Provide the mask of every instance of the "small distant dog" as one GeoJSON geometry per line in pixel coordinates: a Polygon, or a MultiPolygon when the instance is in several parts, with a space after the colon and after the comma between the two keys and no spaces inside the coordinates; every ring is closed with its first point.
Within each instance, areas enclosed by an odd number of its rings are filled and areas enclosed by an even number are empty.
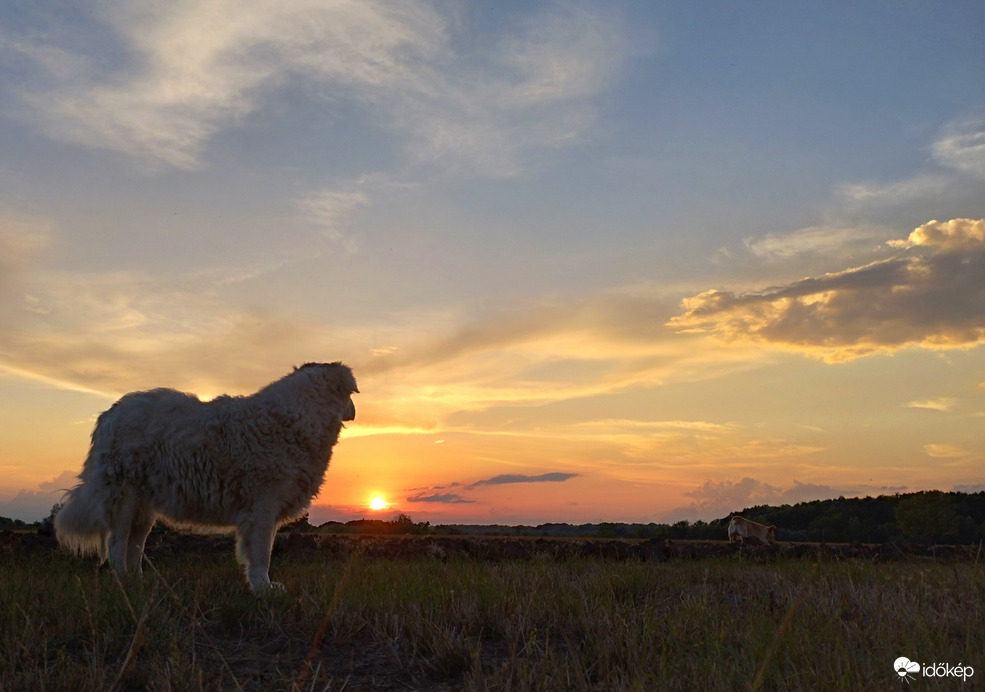
{"type": "Polygon", "coordinates": [[[776,526],[766,526],[746,519],[737,515],[732,517],[728,529],[728,534],[730,543],[738,539],[743,544],[747,542],[752,543],[770,544],[771,545],[775,543],[775,538],[776,526]]]}
{"type": "Polygon", "coordinates": [[[90,451],[79,476],[81,483],[69,492],[53,523],[59,544],[78,555],[97,554],[105,561],[108,557],[118,574],[139,573],[145,541],[158,516],[178,526],[199,526],[236,531],[236,555],[254,592],[280,585],[271,584],[268,573],[272,546],[278,527],[302,515],[321,486],[344,421],[355,420],[355,409],[351,395],[359,392],[351,369],[340,363],[309,363],[247,397],[221,396],[208,402],[168,388],[127,394],[99,417],[93,431],[90,451]]]}

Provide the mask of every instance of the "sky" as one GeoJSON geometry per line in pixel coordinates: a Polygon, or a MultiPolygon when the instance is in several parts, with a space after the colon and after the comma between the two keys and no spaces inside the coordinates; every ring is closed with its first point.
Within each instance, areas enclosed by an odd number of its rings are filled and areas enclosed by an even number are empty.
{"type": "Polygon", "coordinates": [[[0,22],[0,515],[36,521],[76,482],[96,416],[126,392],[167,386],[201,396],[250,393],[306,362],[344,361],[358,378],[357,417],[343,432],[310,521],[407,516],[432,523],[661,522],[718,518],[752,505],[916,491],[985,489],[985,9],[981,1],[836,3],[331,1],[159,1],[3,2],[0,22]]]}

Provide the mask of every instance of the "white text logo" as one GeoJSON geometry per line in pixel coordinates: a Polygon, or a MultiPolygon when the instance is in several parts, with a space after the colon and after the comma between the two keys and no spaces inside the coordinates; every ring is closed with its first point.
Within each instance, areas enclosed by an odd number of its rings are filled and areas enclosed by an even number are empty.
{"type": "Polygon", "coordinates": [[[954,666],[946,663],[935,663],[922,665],[905,657],[898,657],[894,663],[893,667],[900,680],[908,683],[918,675],[928,678],[959,678],[964,682],[974,675],[974,668],[960,663],[954,666]]]}

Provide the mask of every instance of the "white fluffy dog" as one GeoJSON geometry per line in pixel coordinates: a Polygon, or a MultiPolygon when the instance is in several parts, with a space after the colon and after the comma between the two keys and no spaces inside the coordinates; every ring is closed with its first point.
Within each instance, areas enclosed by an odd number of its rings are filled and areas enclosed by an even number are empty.
{"type": "Polygon", "coordinates": [[[97,553],[104,561],[108,557],[118,574],[139,573],[145,540],[158,516],[178,526],[200,526],[236,531],[236,554],[254,591],[271,587],[268,571],[273,541],[278,527],[302,515],[321,485],[344,421],[354,420],[356,411],[350,395],[359,391],[350,368],[340,363],[325,364],[309,363],[251,395],[243,397],[221,396],[208,402],[168,388],[127,394],[99,417],[93,432],[90,451],[79,476],[81,483],[68,493],[54,524],[59,544],[79,555],[97,553]]]}

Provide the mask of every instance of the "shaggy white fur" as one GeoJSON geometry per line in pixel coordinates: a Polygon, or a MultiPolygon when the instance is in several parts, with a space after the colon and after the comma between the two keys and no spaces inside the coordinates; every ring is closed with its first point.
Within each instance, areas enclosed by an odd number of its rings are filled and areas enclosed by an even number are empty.
{"type": "Polygon", "coordinates": [[[340,363],[322,364],[310,363],[246,397],[221,396],[208,402],[175,390],[161,389],[127,394],[99,417],[93,431],[90,451],[79,476],[81,483],[68,493],[54,524],[59,544],[78,555],[95,554],[110,561],[118,574],[139,573],[145,540],[158,516],[176,525],[236,530],[236,555],[254,592],[271,587],[268,570],[276,528],[302,515],[321,486],[343,423],[356,417],[351,395],[358,391],[351,369],[340,363]]]}

